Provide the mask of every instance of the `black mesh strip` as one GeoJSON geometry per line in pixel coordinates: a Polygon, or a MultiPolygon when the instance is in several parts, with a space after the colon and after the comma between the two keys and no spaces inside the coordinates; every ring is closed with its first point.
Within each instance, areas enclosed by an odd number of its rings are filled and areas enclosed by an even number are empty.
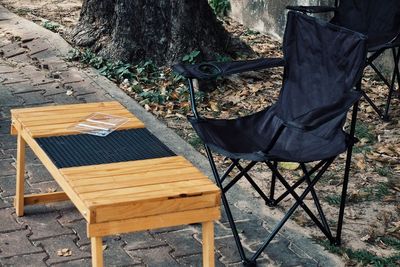
{"type": "Polygon", "coordinates": [[[36,138],[38,143],[58,168],[82,166],[129,161],[174,156],[176,155],[164,144],[146,129],[135,129],[116,131],[105,137],[101,137],[84,134],[36,138]]]}

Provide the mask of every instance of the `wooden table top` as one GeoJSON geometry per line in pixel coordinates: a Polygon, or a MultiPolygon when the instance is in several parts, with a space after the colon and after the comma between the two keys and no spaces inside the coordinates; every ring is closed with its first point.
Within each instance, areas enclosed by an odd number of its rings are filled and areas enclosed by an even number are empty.
{"type": "Polygon", "coordinates": [[[67,195],[83,215],[88,222],[93,223],[106,222],[167,213],[219,207],[220,201],[220,189],[187,160],[180,156],[176,156],[84,166],[61,168],[57,168],[50,158],[34,138],[76,134],[68,128],[94,112],[99,112],[126,117],[130,120],[118,130],[141,128],[145,127],[143,123],[117,102],[104,102],[98,103],[41,107],[12,110],[12,133],[21,135],[50,172],[67,195]]]}

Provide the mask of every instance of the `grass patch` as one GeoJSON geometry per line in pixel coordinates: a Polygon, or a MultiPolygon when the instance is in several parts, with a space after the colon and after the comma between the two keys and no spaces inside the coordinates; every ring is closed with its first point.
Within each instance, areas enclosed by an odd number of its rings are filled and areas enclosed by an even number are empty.
{"type": "Polygon", "coordinates": [[[355,261],[363,265],[370,265],[378,267],[392,267],[399,266],[400,262],[400,253],[393,256],[387,257],[381,257],[374,254],[365,250],[355,250],[348,248],[343,247],[339,247],[332,245],[327,241],[318,241],[322,246],[330,252],[337,254],[352,261],[355,261]]]}
{"type": "Polygon", "coordinates": [[[391,177],[393,174],[393,169],[389,166],[382,166],[384,167],[379,167],[375,168],[375,170],[380,176],[387,177],[391,177]]]}
{"type": "Polygon", "coordinates": [[[325,196],[325,201],[329,204],[333,206],[337,206],[340,205],[341,200],[341,196],[339,195],[330,195],[326,197],[325,196]]]}
{"type": "Polygon", "coordinates": [[[188,140],[189,144],[193,146],[196,150],[200,150],[203,146],[203,143],[201,139],[196,135],[193,136],[189,138],[191,139],[188,140]]]}

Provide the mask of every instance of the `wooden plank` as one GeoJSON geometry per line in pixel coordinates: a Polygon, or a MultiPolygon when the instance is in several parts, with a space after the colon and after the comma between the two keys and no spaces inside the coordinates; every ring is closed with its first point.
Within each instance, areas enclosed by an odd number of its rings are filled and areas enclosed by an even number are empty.
{"type": "Polygon", "coordinates": [[[61,173],[67,176],[72,180],[79,179],[86,179],[83,177],[88,177],[92,178],[97,177],[101,177],[113,175],[121,175],[142,172],[147,172],[159,170],[176,169],[192,166],[190,162],[185,159],[181,156],[174,156],[170,157],[167,157],[152,159],[141,160],[102,164],[86,166],[64,168],[60,169],[61,173]]]}
{"type": "MultiPolygon", "coordinates": [[[[80,194],[94,192],[105,191],[115,189],[120,189],[133,187],[137,187],[149,185],[162,184],[172,183],[180,181],[191,180],[206,179],[203,174],[197,174],[183,175],[179,176],[175,174],[176,175],[159,175],[152,180],[141,179],[139,180],[132,180],[120,181],[117,179],[113,181],[110,179],[108,183],[98,184],[92,183],[91,185],[77,186],[71,183],[71,184],[75,191],[80,194]],[[190,179],[187,178],[190,177],[190,179]]],[[[149,176],[145,177],[149,179],[149,176]]]]}
{"type": "Polygon", "coordinates": [[[84,103],[80,104],[60,105],[53,105],[37,107],[28,108],[14,109],[11,110],[11,114],[14,115],[18,115],[26,113],[43,112],[60,111],[60,110],[64,111],[73,110],[86,110],[101,109],[111,107],[119,107],[124,108],[119,102],[115,101],[108,101],[110,102],[106,102],[84,103]]]}
{"type": "Polygon", "coordinates": [[[104,266],[103,257],[103,251],[102,238],[100,237],[92,237],[91,240],[91,245],[92,263],[92,267],[102,267],[104,266]]]}
{"type": "Polygon", "coordinates": [[[153,201],[145,201],[109,206],[104,206],[96,207],[93,209],[95,213],[95,223],[116,220],[120,220],[138,217],[142,217],[173,212],[190,210],[213,207],[220,206],[219,194],[205,194],[196,196],[182,197],[153,201]]]}
{"type": "Polygon", "coordinates": [[[24,214],[24,194],[25,186],[24,188],[25,174],[25,148],[26,144],[24,139],[21,134],[21,133],[18,134],[17,145],[17,150],[16,183],[16,192],[14,204],[15,205],[16,213],[17,216],[23,216],[24,214]]]}
{"type": "MultiPolygon", "coordinates": [[[[62,135],[66,135],[77,134],[78,132],[74,130],[70,129],[67,129],[72,125],[70,124],[61,125],[63,124],[56,124],[58,125],[50,126],[30,127],[28,128],[31,135],[32,136],[36,138],[41,137],[57,136],[62,135]]],[[[128,122],[118,128],[118,130],[134,129],[139,128],[145,128],[144,124],[140,121],[128,121],[128,122]]]]}
{"type": "Polygon", "coordinates": [[[218,187],[213,184],[208,184],[202,186],[194,187],[190,185],[186,188],[180,188],[160,191],[146,192],[142,193],[138,193],[134,195],[130,193],[126,194],[109,197],[101,197],[88,200],[84,200],[87,206],[91,208],[102,205],[115,205],[113,206],[121,205],[121,203],[126,203],[131,202],[164,200],[168,198],[172,198],[182,196],[193,196],[198,195],[204,193],[213,193],[217,194],[221,191],[218,187]]]}
{"type": "Polygon", "coordinates": [[[212,185],[210,180],[203,179],[197,180],[183,181],[172,183],[151,185],[136,187],[125,188],[117,189],[113,189],[104,191],[85,193],[79,194],[83,200],[87,200],[104,199],[118,197],[122,195],[129,195],[131,194],[136,196],[146,194],[144,195],[149,195],[149,198],[160,193],[164,191],[171,192],[171,195],[187,194],[188,195],[192,194],[192,192],[196,194],[199,193],[196,187],[207,186],[212,185]]]}
{"type": "Polygon", "coordinates": [[[56,202],[65,201],[69,200],[69,197],[63,192],[51,192],[53,193],[36,194],[26,195],[24,198],[24,204],[27,205],[41,204],[48,203],[56,202]]]}
{"type": "Polygon", "coordinates": [[[172,181],[189,180],[193,179],[192,176],[199,176],[201,175],[205,177],[203,173],[193,167],[183,167],[180,169],[163,169],[150,172],[130,172],[132,173],[95,177],[90,177],[82,176],[82,179],[76,179],[81,176],[79,175],[68,177],[69,182],[74,186],[86,186],[95,184],[99,185],[103,184],[118,183],[131,182],[135,182],[139,185],[148,183],[149,184],[159,183],[163,182],[172,181]],[[181,177],[183,176],[187,178],[181,177]]]}
{"type": "Polygon", "coordinates": [[[87,221],[90,222],[92,215],[93,215],[73,190],[56,167],[51,160],[38,144],[35,139],[34,139],[23,129],[20,133],[35,154],[41,161],[43,164],[60,186],[62,189],[87,221]]]}
{"type": "Polygon", "coordinates": [[[213,221],[209,221],[207,222],[203,222],[202,225],[202,238],[203,258],[203,267],[214,267],[215,265],[214,252],[214,225],[213,221]]]}
{"type": "MultiPolygon", "coordinates": [[[[69,113],[63,112],[62,114],[58,114],[54,115],[52,113],[38,117],[34,117],[24,118],[19,117],[19,120],[23,121],[24,127],[38,126],[47,124],[74,123],[76,123],[84,119],[93,113],[88,112],[82,113],[69,113]]],[[[106,112],[107,114],[112,115],[119,116],[127,118],[136,119],[137,121],[137,118],[133,116],[130,112],[126,110],[122,110],[118,109],[112,110],[107,109],[101,113],[106,112]]]]}
{"type": "Polygon", "coordinates": [[[209,208],[194,210],[179,212],[175,212],[164,214],[131,219],[126,220],[112,221],[92,224],[90,223],[86,226],[88,227],[87,231],[88,237],[97,237],[116,234],[128,233],[130,232],[169,227],[187,224],[198,223],[216,220],[220,218],[220,207],[212,207],[214,208],[209,208]]]}

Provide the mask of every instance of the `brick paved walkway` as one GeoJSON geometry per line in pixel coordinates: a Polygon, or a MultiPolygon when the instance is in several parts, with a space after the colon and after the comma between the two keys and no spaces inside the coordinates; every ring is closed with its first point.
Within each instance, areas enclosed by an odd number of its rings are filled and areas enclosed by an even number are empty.
{"type": "MultiPolygon", "coordinates": [[[[84,220],[76,209],[69,202],[47,205],[27,207],[25,217],[17,218],[11,204],[15,193],[15,167],[16,139],[9,135],[10,125],[10,109],[43,105],[95,102],[116,99],[137,105],[114,86],[107,82],[91,69],[82,70],[64,61],[63,56],[70,47],[58,35],[50,32],[9,12],[0,6],[0,200],[0,266],[90,266],[90,243],[86,235],[86,225],[84,220]],[[67,247],[72,253],[69,257],[58,256],[56,251],[67,247]]],[[[106,247],[104,254],[106,266],[201,266],[200,226],[195,225],[115,236],[104,239],[106,247]]],[[[325,252],[306,238],[288,239],[279,235],[260,260],[260,266],[337,266],[342,264],[336,257],[325,252]]],[[[27,150],[26,193],[52,192],[60,189],[32,152],[27,150]]],[[[227,221],[223,218],[216,226],[216,258],[217,266],[240,266],[239,258],[227,221]]],[[[251,250],[260,243],[266,232],[253,230],[262,225],[268,228],[269,224],[255,214],[234,208],[241,234],[252,242],[245,242],[247,249],[251,250]]],[[[236,200],[244,206],[251,206],[253,200],[241,200],[239,192],[236,200]]],[[[184,149],[187,144],[177,143],[172,145],[184,149]]],[[[164,126],[155,121],[155,128],[164,126]]],[[[191,153],[198,158],[200,154],[191,153]]]]}

